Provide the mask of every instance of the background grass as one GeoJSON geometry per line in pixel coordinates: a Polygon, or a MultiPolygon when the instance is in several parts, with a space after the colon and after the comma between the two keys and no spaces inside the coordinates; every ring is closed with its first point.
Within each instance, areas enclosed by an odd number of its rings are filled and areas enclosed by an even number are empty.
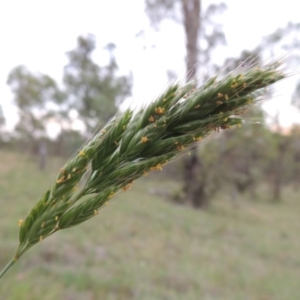
{"type": "MultiPolygon", "coordinates": [[[[178,188],[178,183],[167,179],[160,173],[155,173],[136,182],[131,190],[123,192],[93,219],[79,226],[57,233],[28,251],[0,282],[0,299],[10,300],[61,299],[67,300],[88,299],[126,300],[133,299],[145,300],[152,299],[185,299],[189,300],[202,299],[254,299],[269,300],[300,299],[300,241],[299,236],[300,228],[299,215],[300,205],[299,196],[289,189],[285,190],[284,203],[270,204],[264,201],[264,192],[260,196],[261,201],[251,201],[239,198],[238,207],[223,197],[216,198],[208,211],[197,211],[188,207],[171,204],[160,195],[171,193],[178,188]]],[[[18,243],[18,219],[24,218],[27,213],[52,182],[63,161],[53,159],[49,162],[47,172],[40,172],[35,162],[26,156],[0,151],[0,268],[4,266],[13,255],[18,243]]]]}

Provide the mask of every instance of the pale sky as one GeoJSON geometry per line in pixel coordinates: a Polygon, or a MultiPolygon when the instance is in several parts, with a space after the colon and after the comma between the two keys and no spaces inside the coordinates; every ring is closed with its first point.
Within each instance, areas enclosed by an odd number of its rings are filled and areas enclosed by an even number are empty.
{"type": "MultiPolygon", "coordinates": [[[[29,70],[48,74],[60,82],[62,77],[63,68],[67,61],[64,53],[76,47],[76,39],[79,35],[90,33],[95,35],[97,40],[97,50],[94,57],[98,64],[104,63],[107,57],[102,49],[107,43],[114,42],[117,47],[115,54],[122,73],[132,72],[134,81],[133,96],[130,100],[136,103],[143,103],[157,97],[167,84],[166,70],[172,69],[184,78],[184,70],[185,44],[183,30],[180,26],[171,21],[163,22],[159,32],[152,30],[148,19],[144,12],[144,0],[111,0],[107,1],[95,0],[11,0],[7,1],[1,0],[0,5],[0,34],[1,38],[0,61],[0,102],[6,114],[8,125],[12,125],[16,119],[16,113],[12,105],[12,96],[6,82],[9,73],[16,65],[24,64],[29,70]],[[136,34],[142,30],[146,33],[137,39],[136,34]]],[[[227,47],[220,48],[218,56],[220,60],[228,56],[238,56],[242,50],[247,49],[251,50],[260,43],[262,37],[274,31],[279,27],[284,27],[289,21],[299,22],[300,2],[293,0],[278,1],[264,0],[243,1],[239,0],[225,0],[228,8],[218,19],[223,25],[227,41],[227,47]]],[[[286,82],[275,87],[277,97],[264,105],[272,115],[279,109],[283,126],[287,126],[293,121],[300,118],[296,111],[288,105],[290,95],[294,89],[295,79],[300,79],[299,75],[294,77],[290,83],[286,82]]],[[[202,0],[204,7],[217,1],[202,0]]]]}

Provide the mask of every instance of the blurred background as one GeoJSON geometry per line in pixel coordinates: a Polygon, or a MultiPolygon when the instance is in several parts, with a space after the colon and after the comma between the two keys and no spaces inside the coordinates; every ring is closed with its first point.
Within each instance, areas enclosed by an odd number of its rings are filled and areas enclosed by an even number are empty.
{"type": "Polygon", "coordinates": [[[284,57],[286,70],[294,75],[268,89],[262,101],[247,112],[244,127],[218,133],[201,142],[191,156],[183,157],[166,168],[138,181],[132,190],[122,194],[97,217],[76,228],[56,234],[26,253],[0,283],[0,299],[263,299],[299,299],[300,249],[298,213],[300,208],[299,198],[300,168],[300,77],[300,29],[298,4],[294,0],[248,2],[233,0],[216,1],[200,0],[163,0],[59,1],[15,0],[0,3],[0,30],[2,45],[0,55],[0,185],[0,268],[4,267],[17,247],[18,220],[23,218],[53,181],[59,168],[92,134],[118,111],[130,106],[136,108],[154,99],[172,82],[196,79],[199,86],[214,74],[223,74],[246,63],[262,64],[284,57]]]}

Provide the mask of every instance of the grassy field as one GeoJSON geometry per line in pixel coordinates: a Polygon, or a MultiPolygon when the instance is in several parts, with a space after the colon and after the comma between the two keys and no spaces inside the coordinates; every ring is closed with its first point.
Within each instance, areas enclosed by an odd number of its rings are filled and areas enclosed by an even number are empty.
{"type": "MultiPolygon", "coordinates": [[[[160,196],[150,193],[154,188],[160,191],[169,192],[177,188],[176,182],[169,181],[161,176],[148,176],[135,183],[131,190],[121,194],[105,208],[100,213],[97,217],[77,227],[60,232],[47,239],[27,252],[0,282],[0,300],[47,300],[58,299],[69,300],[86,299],[125,300],[129,299],[150,300],[245,299],[275,300],[300,299],[300,224],[299,219],[300,197],[290,191],[285,191],[285,201],[277,204],[271,204],[261,201],[252,202],[241,199],[237,208],[224,199],[215,199],[211,208],[206,211],[196,211],[188,207],[173,205],[160,196]]],[[[0,269],[4,266],[13,255],[18,243],[18,220],[25,216],[45,190],[52,182],[61,163],[57,160],[51,161],[46,172],[40,172],[34,161],[24,156],[0,152],[0,269]]]]}

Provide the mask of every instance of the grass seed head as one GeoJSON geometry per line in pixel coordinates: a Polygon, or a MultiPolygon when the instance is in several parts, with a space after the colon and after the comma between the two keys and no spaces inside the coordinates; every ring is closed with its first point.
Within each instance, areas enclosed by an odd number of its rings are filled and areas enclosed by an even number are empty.
{"type": "Polygon", "coordinates": [[[171,161],[183,153],[188,152],[193,145],[204,137],[215,131],[241,125],[243,119],[237,116],[260,96],[260,90],[286,77],[284,73],[277,69],[281,66],[278,61],[259,68],[243,68],[227,75],[220,79],[216,76],[208,80],[204,85],[195,89],[195,82],[180,86],[179,84],[171,85],[162,96],[148,105],[136,112],[129,109],[122,113],[118,114],[71,158],[59,172],[52,186],[38,202],[23,221],[19,220],[19,246],[15,256],[15,260],[35,244],[61,229],[65,229],[79,224],[97,215],[100,208],[106,205],[120,189],[127,190],[132,186],[132,182],[142,176],[146,176],[149,171],[161,170],[164,164],[171,161]],[[81,189],[76,189],[86,172],[90,175],[81,189]]]}

